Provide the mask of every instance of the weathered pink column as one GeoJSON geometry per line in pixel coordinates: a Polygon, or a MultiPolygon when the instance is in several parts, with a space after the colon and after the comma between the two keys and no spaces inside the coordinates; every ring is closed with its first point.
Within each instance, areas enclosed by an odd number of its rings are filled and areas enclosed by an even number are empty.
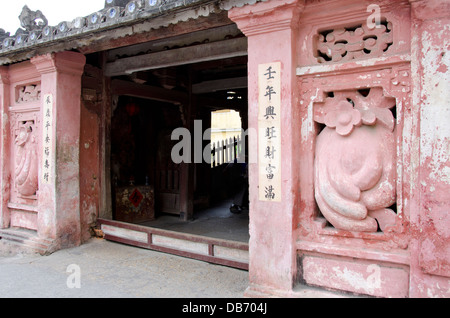
{"type": "Polygon", "coordinates": [[[85,63],[85,55],[73,52],[63,52],[32,58],[31,61],[41,75],[42,124],[41,128],[40,171],[38,233],[40,237],[54,239],[58,247],[63,248],[80,244],[80,208],[79,169],[80,110],[81,78],[85,63]]]}
{"type": "Polygon", "coordinates": [[[8,205],[10,194],[10,162],[9,158],[10,136],[10,130],[9,111],[8,111],[10,100],[10,90],[8,68],[3,65],[0,69],[0,113],[1,117],[0,144],[0,158],[2,158],[0,169],[0,229],[9,227],[10,221],[10,215],[8,205]]]}
{"type": "Polygon", "coordinates": [[[411,280],[410,297],[450,297],[450,291],[450,161],[450,128],[449,124],[450,114],[450,98],[449,94],[450,80],[450,57],[449,53],[450,43],[450,5],[447,1],[430,0],[426,1],[418,0],[410,0],[412,21],[411,36],[411,61],[412,73],[416,75],[413,84],[413,102],[415,115],[418,120],[416,149],[420,149],[420,156],[415,156],[414,166],[416,181],[414,185],[414,195],[411,199],[414,206],[411,215],[411,280]]]}
{"type": "Polygon", "coordinates": [[[300,8],[297,0],[281,0],[263,2],[229,10],[229,16],[248,38],[248,89],[249,99],[248,112],[249,116],[248,120],[249,130],[258,131],[258,67],[263,64],[277,62],[281,63],[281,115],[281,132],[276,132],[281,139],[281,200],[277,202],[261,201],[258,195],[260,183],[259,169],[256,157],[258,153],[258,141],[265,136],[258,134],[258,140],[250,134],[249,148],[250,218],[249,267],[250,285],[246,294],[250,296],[261,294],[282,294],[292,290],[296,273],[295,250],[293,242],[294,215],[298,208],[298,166],[296,158],[298,149],[296,141],[299,137],[299,129],[296,129],[299,119],[295,81],[296,30],[300,8]]]}

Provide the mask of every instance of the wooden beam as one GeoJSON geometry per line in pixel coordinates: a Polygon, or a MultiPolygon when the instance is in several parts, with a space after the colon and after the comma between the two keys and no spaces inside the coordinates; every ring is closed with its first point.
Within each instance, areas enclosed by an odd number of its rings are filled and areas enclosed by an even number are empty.
{"type": "Polygon", "coordinates": [[[200,16],[195,19],[192,15],[193,10],[184,10],[186,13],[181,13],[177,18],[177,14],[169,13],[134,24],[122,26],[100,32],[90,35],[85,39],[86,36],[79,39],[75,39],[75,43],[71,41],[66,41],[61,43],[69,50],[73,47],[79,47],[80,54],[88,54],[118,48],[175,36],[227,25],[234,23],[228,17],[228,11],[222,11],[216,14],[211,13],[207,16],[200,16]],[[162,28],[161,25],[168,25],[162,28]],[[171,21],[170,25],[166,21],[171,21]]]}
{"type": "MultiPolygon", "coordinates": [[[[195,163],[186,163],[182,162],[180,167],[181,171],[180,178],[180,215],[185,222],[193,218],[194,196],[195,163]]],[[[188,102],[186,106],[186,114],[185,112],[186,119],[185,126],[190,132],[194,132],[194,128],[193,124],[195,119],[196,109],[195,97],[192,93],[192,81],[193,73],[190,67],[188,69],[188,102]]],[[[195,140],[191,139],[191,144],[192,146],[195,140]]],[[[193,158],[193,151],[191,154],[191,161],[193,158]]]]}
{"type": "Polygon", "coordinates": [[[192,89],[194,94],[198,94],[209,93],[218,91],[223,90],[230,90],[235,89],[244,88],[248,87],[248,81],[247,76],[241,77],[222,79],[218,80],[207,81],[199,83],[193,85],[192,89]]]}
{"type": "Polygon", "coordinates": [[[112,62],[121,57],[128,57],[146,53],[163,51],[171,47],[186,47],[195,43],[202,43],[220,41],[228,37],[236,37],[242,33],[240,31],[235,24],[228,24],[230,25],[221,26],[214,28],[198,31],[187,34],[182,34],[178,35],[137,44],[110,50],[107,52],[108,62],[112,62]]]}
{"type": "Polygon", "coordinates": [[[105,75],[110,77],[131,74],[138,71],[142,71],[166,67],[176,66],[234,57],[247,55],[247,38],[242,37],[233,39],[197,45],[193,46],[147,54],[131,57],[119,59],[111,63],[107,63],[105,70],[105,75]]]}
{"type": "Polygon", "coordinates": [[[194,72],[198,72],[207,71],[212,69],[223,68],[233,67],[239,65],[246,67],[247,67],[248,61],[248,56],[246,55],[244,56],[238,56],[233,58],[218,60],[209,61],[197,64],[192,65],[192,69],[194,72]]]}
{"type": "Polygon", "coordinates": [[[130,82],[122,80],[114,79],[112,81],[111,88],[112,94],[117,95],[123,95],[137,97],[142,98],[177,104],[186,104],[188,99],[188,95],[182,92],[146,85],[130,82]]]}
{"type": "Polygon", "coordinates": [[[197,100],[197,104],[199,108],[207,108],[211,110],[212,111],[222,109],[231,109],[239,111],[245,110],[248,106],[247,101],[239,100],[232,100],[234,101],[210,98],[205,96],[198,96],[197,100]]]}

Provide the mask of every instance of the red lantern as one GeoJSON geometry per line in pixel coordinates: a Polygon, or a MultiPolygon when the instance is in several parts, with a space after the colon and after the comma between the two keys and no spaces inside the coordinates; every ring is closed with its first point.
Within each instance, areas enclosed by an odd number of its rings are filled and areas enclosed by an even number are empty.
{"type": "Polygon", "coordinates": [[[131,102],[126,105],[126,110],[129,115],[129,116],[133,116],[138,114],[139,112],[139,108],[135,103],[131,102]]]}

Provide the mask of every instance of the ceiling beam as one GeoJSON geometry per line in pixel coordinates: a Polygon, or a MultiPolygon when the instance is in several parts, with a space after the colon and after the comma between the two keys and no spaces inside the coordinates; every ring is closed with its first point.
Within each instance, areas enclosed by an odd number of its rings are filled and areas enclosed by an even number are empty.
{"type": "Polygon", "coordinates": [[[248,105],[246,100],[229,100],[214,98],[203,96],[198,96],[197,99],[197,105],[200,109],[201,107],[206,108],[212,110],[228,109],[232,109],[238,111],[246,110],[248,105]]]}
{"type": "Polygon", "coordinates": [[[203,82],[195,84],[193,84],[192,89],[192,94],[197,94],[210,93],[223,90],[230,90],[244,88],[248,87],[248,80],[247,76],[243,77],[229,78],[224,79],[208,81],[203,82]]]}
{"type": "Polygon", "coordinates": [[[185,93],[177,91],[152,86],[135,83],[122,80],[114,79],[111,83],[111,88],[112,94],[117,95],[121,95],[130,96],[147,99],[178,104],[186,104],[189,96],[185,93]]]}
{"type": "Polygon", "coordinates": [[[105,64],[105,76],[113,77],[114,76],[128,75],[138,71],[144,71],[153,69],[183,65],[221,59],[247,55],[247,37],[238,38],[186,47],[141,55],[137,56],[119,59],[113,62],[105,64]]]}
{"type": "MultiPolygon", "coordinates": [[[[83,37],[83,42],[79,50],[81,54],[88,54],[137,44],[175,36],[231,24],[234,24],[228,17],[227,11],[222,11],[216,14],[211,14],[207,16],[200,16],[195,19],[192,15],[194,11],[191,7],[190,10],[184,10],[178,14],[169,13],[129,25],[122,26],[100,32],[87,37],[83,37]],[[160,26],[165,24],[165,28],[160,26]]],[[[66,41],[61,43],[68,45],[69,49],[73,47],[72,41],[66,41]]]]}
{"type": "Polygon", "coordinates": [[[128,57],[146,53],[162,51],[172,47],[186,47],[195,43],[202,43],[219,41],[224,39],[227,37],[236,37],[242,33],[240,31],[234,23],[229,25],[221,26],[213,28],[194,32],[155,40],[110,50],[107,53],[107,62],[112,62],[121,57],[128,57]]]}

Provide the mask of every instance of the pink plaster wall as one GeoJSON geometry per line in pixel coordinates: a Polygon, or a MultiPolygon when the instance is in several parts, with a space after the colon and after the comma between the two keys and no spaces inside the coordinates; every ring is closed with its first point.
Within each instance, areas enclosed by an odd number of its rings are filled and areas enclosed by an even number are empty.
{"type": "Polygon", "coordinates": [[[20,129],[20,123],[31,120],[34,121],[33,128],[39,128],[39,101],[34,101],[20,102],[19,91],[22,87],[39,83],[39,75],[34,66],[29,61],[2,68],[2,79],[4,79],[4,84],[2,90],[3,103],[2,124],[3,128],[2,133],[2,155],[3,157],[1,170],[3,206],[0,218],[2,219],[1,226],[4,228],[11,226],[22,227],[29,229],[36,229],[38,196],[31,194],[36,187],[37,157],[37,145],[35,142],[38,135],[36,131],[28,135],[27,150],[23,149],[23,157],[31,161],[31,165],[24,164],[27,168],[17,175],[17,162],[21,160],[19,157],[19,141],[18,137],[20,129]],[[24,192],[32,191],[26,196],[21,194],[20,191],[24,192]],[[16,177],[20,177],[22,183],[20,186],[16,177]],[[24,186],[29,189],[22,188],[24,186]]]}
{"type": "MultiPolygon", "coordinates": [[[[281,202],[263,202],[258,199],[258,164],[250,164],[250,262],[249,266],[250,284],[247,295],[280,295],[299,297],[298,288],[308,286],[380,297],[450,297],[450,236],[449,203],[450,183],[449,146],[450,132],[448,122],[450,113],[449,96],[450,3],[441,0],[363,1],[344,0],[314,1],[288,0],[270,0],[230,10],[228,14],[248,38],[249,128],[258,131],[258,65],[271,62],[280,62],[282,70],[281,84],[282,128],[282,198],[281,202]],[[336,228],[327,223],[315,201],[314,183],[315,145],[321,122],[314,119],[328,92],[340,92],[381,86],[384,96],[395,99],[396,117],[393,139],[396,155],[396,209],[395,224],[387,231],[368,232],[336,228]],[[342,62],[318,63],[313,41],[321,31],[364,22],[368,15],[366,9],[369,4],[378,4],[383,17],[393,23],[393,44],[383,54],[342,62]]],[[[14,99],[16,83],[40,81],[43,95],[50,93],[54,95],[55,177],[51,184],[39,186],[36,220],[25,220],[35,224],[40,237],[54,239],[60,248],[79,244],[88,237],[88,231],[99,208],[99,186],[95,176],[99,170],[98,118],[80,103],[81,76],[85,62],[85,56],[72,51],[32,58],[30,62],[0,68],[0,101],[2,120],[0,153],[3,159],[0,173],[1,201],[0,227],[8,227],[11,221],[11,164],[8,160],[11,149],[9,107],[14,99]]],[[[258,140],[250,140],[250,157],[257,154],[258,140]]]]}
{"type": "Polygon", "coordinates": [[[81,241],[80,224],[80,206],[79,159],[80,125],[81,79],[86,58],[82,55],[74,52],[64,52],[35,58],[31,60],[41,75],[42,95],[53,94],[54,102],[53,108],[54,124],[54,132],[55,174],[52,184],[40,187],[40,206],[44,210],[39,215],[39,234],[56,239],[61,247],[79,245],[81,241]]]}
{"type": "MultiPolygon", "coordinates": [[[[381,297],[449,297],[450,284],[449,195],[449,97],[449,27],[450,5],[444,1],[351,1],[269,1],[232,9],[228,15],[248,37],[249,49],[249,127],[257,129],[258,95],[257,68],[259,64],[281,61],[283,74],[282,79],[282,184],[283,198],[281,203],[267,203],[258,200],[258,164],[250,165],[250,284],[247,295],[280,295],[299,296],[298,290],[304,286],[317,286],[327,289],[381,297]],[[394,152],[395,180],[389,187],[395,186],[396,200],[395,214],[390,214],[391,227],[371,233],[354,228],[339,229],[326,222],[316,202],[314,186],[315,178],[314,173],[316,137],[322,126],[315,119],[329,92],[341,93],[378,87],[390,103],[394,101],[396,117],[392,139],[394,152]],[[378,4],[382,18],[390,22],[391,33],[379,36],[393,41],[386,51],[347,61],[318,63],[315,41],[321,31],[364,24],[370,12],[366,8],[372,4],[378,4]]],[[[251,142],[250,155],[257,154],[257,139],[251,142]]]]}
{"type": "Polygon", "coordinates": [[[10,214],[7,206],[10,198],[10,163],[9,159],[10,135],[10,127],[8,117],[9,113],[8,108],[9,108],[10,94],[9,95],[10,81],[8,71],[8,67],[2,66],[0,69],[0,110],[1,114],[0,147],[0,157],[2,158],[1,162],[0,171],[0,227],[5,228],[9,226],[10,222],[10,214]]]}
{"type": "Polygon", "coordinates": [[[450,101],[448,88],[450,84],[450,58],[449,54],[450,44],[450,2],[433,0],[431,1],[411,1],[412,15],[412,70],[418,77],[413,83],[413,98],[416,112],[420,119],[420,123],[417,128],[417,133],[420,138],[420,153],[415,158],[417,166],[417,183],[413,185],[416,194],[412,199],[416,207],[411,216],[412,251],[411,266],[413,271],[411,297],[449,297],[450,279],[450,165],[448,160],[450,153],[450,128],[448,124],[450,116],[450,101]]]}
{"type": "Polygon", "coordinates": [[[3,158],[1,170],[2,196],[2,208],[0,216],[2,228],[21,227],[36,230],[40,238],[54,241],[52,248],[61,248],[80,244],[80,206],[79,171],[80,108],[81,78],[85,62],[85,56],[72,51],[35,57],[28,61],[1,68],[1,84],[0,89],[2,112],[2,142],[1,153],[3,158]],[[17,145],[11,138],[17,134],[17,128],[20,123],[31,119],[34,123],[32,145],[35,152],[30,158],[39,169],[37,192],[33,196],[25,192],[18,194],[12,174],[17,167],[14,156],[17,145]],[[53,147],[52,176],[48,185],[43,183],[42,161],[43,155],[43,99],[46,94],[53,94],[53,119],[51,123],[54,139],[53,147]],[[40,85],[40,97],[24,102],[18,99],[20,88],[28,85],[40,85]]]}
{"type": "MultiPolygon", "coordinates": [[[[290,159],[297,156],[297,139],[300,133],[295,128],[295,120],[299,115],[296,105],[297,97],[294,89],[295,77],[295,45],[296,37],[290,25],[295,23],[297,11],[296,1],[269,1],[253,6],[230,10],[229,15],[248,38],[248,50],[249,62],[248,66],[249,114],[249,128],[257,131],[258,125],[258,64],[281,61],[281,106],[283,111],[281,120],[282,124],[281,149],[282,181],[282,198],[280,203],[274,203],[262,202],[258,200],[258,164],[251,164],[249,169],[250,197],[250,289],[254,286],[261,286],[283,290],[291,290],[296,273],[294,245],[293,238],[293,216],[297,208],[298,169],[297,162],[290,159]]],[[[250,140],[250,156],[257,154],[257,140],[250,140]]],[[[250,162],[256,162],[255,158],[250,158],[250,162]]]]}

